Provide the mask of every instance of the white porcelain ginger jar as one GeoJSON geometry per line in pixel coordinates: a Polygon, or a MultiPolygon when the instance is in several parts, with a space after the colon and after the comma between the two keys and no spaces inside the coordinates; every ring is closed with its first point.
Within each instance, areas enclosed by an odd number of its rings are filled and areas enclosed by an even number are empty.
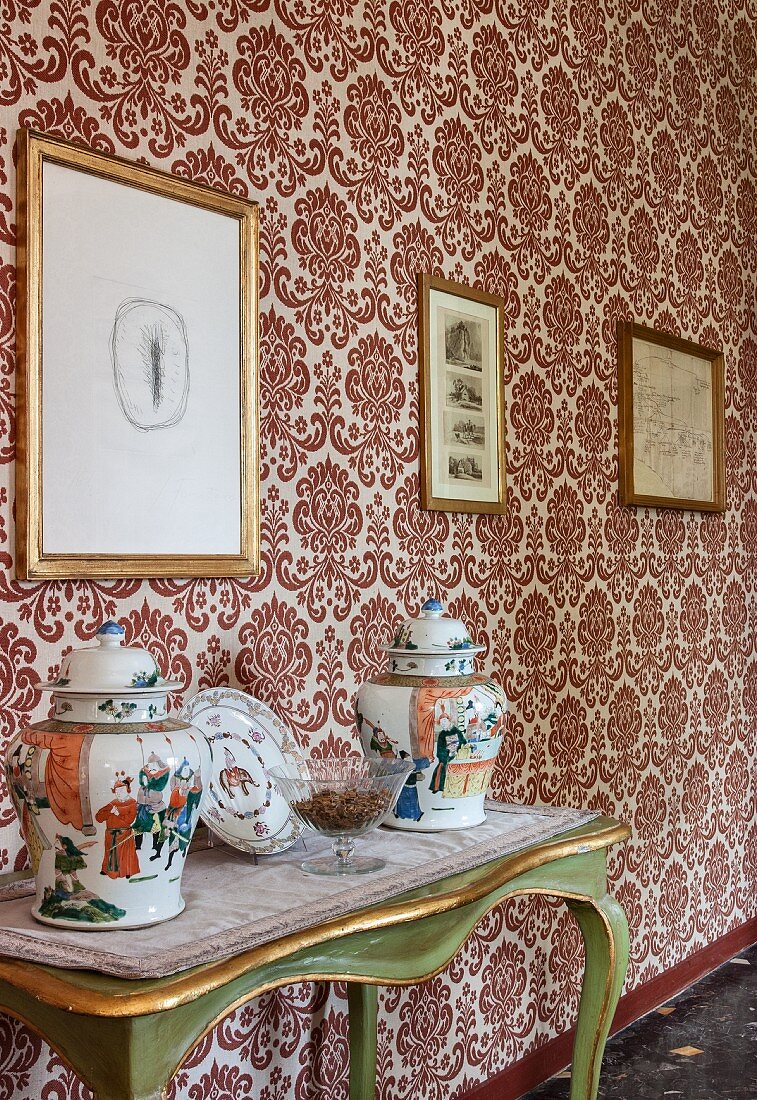
{"type": "Polygon", "coordinates": [[[204,779],[210,770],[210,749],[202,733],[188,723],[167,717],[167,694],[182,686],[163,679],[153,657],[145,649],[123,647],[124,630],[118,623],[106,622],[97,633],[97,646],[75,650],[63,660],[59,679],[39,687],[53,693],[54,717],[19,731],[6,754],[6,775],[36,878],[36,899],[31,915],[45,924],[84,930],[142,927],[175,917],[185,908],[180,889],[185,856],[200,814],[204,779]]]}
{"type": "Polygon", "coordinates": [[[484,802],[502,739],[507,701],[501,686],[474,670],[474,657],[486,648],[473,643],[463,622],[444,616],[442,603],[432,598],[424,603],[419,617],[405,620],[390,645],[383,648],[389,655],[389,671],[369,679],[359,689],[355,705],[357,726],[365,754],[370,757],[413,759],[415,768],[404,787],[394,811],[384,823],[403,830],[424,831],[474,827],[485,820],[484,802]]]}

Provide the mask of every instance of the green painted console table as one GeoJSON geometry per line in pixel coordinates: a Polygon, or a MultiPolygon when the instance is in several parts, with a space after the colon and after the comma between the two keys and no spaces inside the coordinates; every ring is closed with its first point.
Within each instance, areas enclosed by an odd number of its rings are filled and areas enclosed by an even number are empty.
{"type": "Polygon", "coordinates": [[[98,1100],[161,1100],[170,1079],[199,1040],[229,1011],[261,993],[284,984],[310,980],[341,980],[348,983],[351,1100],[375,1100],[377,986],[419,983],[444,969],[484,914],[503,900],[521,894],[545,894],[563,899],[578,920],[587,952],[575,1041],[570,1100],[595,1100],[604,1046],[628,963],[628,926],[621,907],[606,892],[606,849],[629,838],[629,827],[612,819],[598,818],[586,825],[465,872],[444,878],[369,909],[358,910],[222,960],[160,979],[131,980],[0,957],[0,1008],[38,1031],[90,1086],[98,1100]]]}

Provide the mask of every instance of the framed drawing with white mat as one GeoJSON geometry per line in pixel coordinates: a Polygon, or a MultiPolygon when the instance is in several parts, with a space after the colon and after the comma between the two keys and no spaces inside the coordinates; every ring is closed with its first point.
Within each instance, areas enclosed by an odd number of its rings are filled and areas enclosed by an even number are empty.
{"type": "Polygon", "coordinates": [[[419,320],[421,499],[423,509],[475,513],[504,513],[506,509],[504,376],[504,299],[466,285],[426,274],[418,274],[419,320]]]}
{"type": "Polygon", "coordinates": [[[252,201],[23,128],[18,131],[17,518],[16,565],[19,579],[238,576],[259,572],[258,347],[258,206],[252,201]]]}

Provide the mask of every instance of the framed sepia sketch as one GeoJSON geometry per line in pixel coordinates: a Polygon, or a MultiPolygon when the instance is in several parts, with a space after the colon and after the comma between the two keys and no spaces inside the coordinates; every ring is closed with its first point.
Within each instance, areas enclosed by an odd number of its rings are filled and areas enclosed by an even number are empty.
{"type": "Polygon", "coordinates": [[[618,323],[619,410],[619,451],[621,502],[626,504],[712,511],[725,510],[724,429],[724,369],[722,352],[702,347],[694,343],[626,320],[618,323]]]}
{"type": "Polygon", "coordinates": [[[421,504],[424,509],[490,513],[504,513],[506,505],[504,399],[504,304],[502,299],[467,286],[425,274],[419,274],[419,337],[421,454],[421,504]]]}
{"type": "Polygon", "coordinates": [[[18,131],[18,281],[17,364],[18,418],[16,571],[20,578],[178,577],[248,575],[259,571],[258,348],[258,204],[27,130],[18,131]]]}

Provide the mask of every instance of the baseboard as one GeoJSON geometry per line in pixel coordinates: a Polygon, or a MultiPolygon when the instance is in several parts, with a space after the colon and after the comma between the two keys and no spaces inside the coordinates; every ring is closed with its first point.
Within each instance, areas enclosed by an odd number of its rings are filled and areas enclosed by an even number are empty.
{"type": "MultiPolygon", "coordinates": [[[[621,997],[611,1026],[611,1035],[616,1033],[673,997],[757,940],[757,918],[753,918],[646,983],[621,997]]],[[[530,1052],[520,1060],[490,1079],[466,1091],[460,1100],[516,1100],[567,1066],[571,1060],[575,1028],[572,1028],[530,1052]]]]}
{"type": "Polygon", "coordinates": [[[757,940],[757,916],[737,927],[707,947],[703,948],[642,986],[627,993],[620,1000],[613,1020],[611,1035],[616,1033],[693,984],[757,940]]]}

